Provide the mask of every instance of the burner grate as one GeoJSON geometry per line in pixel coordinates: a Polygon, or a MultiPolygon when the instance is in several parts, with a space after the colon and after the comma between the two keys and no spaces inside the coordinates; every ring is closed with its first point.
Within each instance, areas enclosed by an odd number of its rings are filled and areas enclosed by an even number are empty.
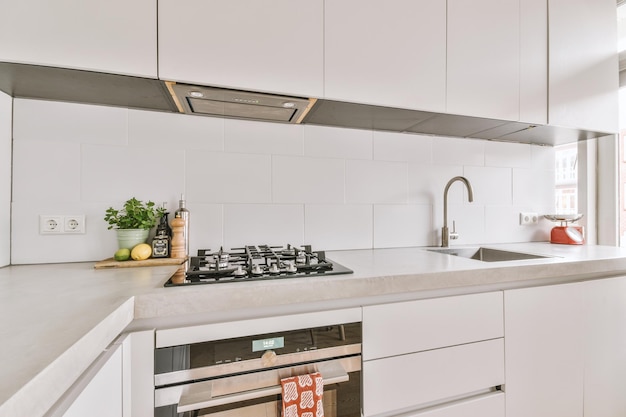
{"type": "Polygon", "coordinates": [[[309,277],[329,275],[349,274],[353,271],[326,258],[325,251],[312,251],[310,244],[298,247],[289,244],[285,246],[276,246],[262,245],[233,248],[226,252],[222,247],[217,252],[209,249],[199,249],[196,256],[189,257],[184,282],[175,283],[170,279],[164,286],[173,286],[266,280],[309,277]]]}

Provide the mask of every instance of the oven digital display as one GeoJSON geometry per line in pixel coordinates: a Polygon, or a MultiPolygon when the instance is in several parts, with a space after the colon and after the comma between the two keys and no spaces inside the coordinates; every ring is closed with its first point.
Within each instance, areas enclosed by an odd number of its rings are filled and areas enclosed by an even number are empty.
{"type": "Polygon", "coordinates": [[[271,338],[256,340],[252,340],[252,352],[264,351],[270,349],[276,349],[284,347],[284,337],[275,337],[271,338]]]}

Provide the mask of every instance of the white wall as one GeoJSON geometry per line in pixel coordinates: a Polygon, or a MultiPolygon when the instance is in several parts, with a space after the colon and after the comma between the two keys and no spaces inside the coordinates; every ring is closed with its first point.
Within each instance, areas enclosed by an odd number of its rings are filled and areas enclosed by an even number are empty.
{"type": "Polygon", "coordinates": [[[11,140],[12,118],[12,98],[4,93],[0,92],[0,267],[10,264],[10,221],[11,187],[11,140]]]}
{"type": "Polygon", "coordinates": [[[552,224],[544,220],[536,227],[518,226],[519,211],[553,212],[554,152],[550,147],[302,125],[273,124],[44,101],[16,99],[14,106],[14,166],[12,264],[98,260],[110,257],[116,248],[114,232],[107,230],[103,218],[106,207],[119,205],[131,196],[160,203],[166,200],[173,214],[180,193],[185,193],[191,214],[191,249],[230,247],[247,244],[310,244],[321,250],[436,245],[443,220],[443,188],[454,175],[466,175],[474,186],[475,203],[467,203],[462,184],[455,184],[450,191],[449,223],[454,219],[461,238],[453,244],[546,241],[552,224]],[[39,214],[86,214],[86,235],[38,235],[39,214]]]}

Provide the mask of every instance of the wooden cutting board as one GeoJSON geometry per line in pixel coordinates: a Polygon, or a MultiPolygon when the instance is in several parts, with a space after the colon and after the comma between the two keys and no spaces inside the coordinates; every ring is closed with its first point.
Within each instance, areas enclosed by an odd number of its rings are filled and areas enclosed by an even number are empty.
{"type": "Polygon", "coordinates": [[[97,262],[93,265],[95,269],[112,268],[129,268],[134,267],[155,266],[174,265],[178,265],[182,264],[186,260],[183,258],[151,258],[144,260],[137,260],[117,261],[112,258],[110,258],[97,262]]]}

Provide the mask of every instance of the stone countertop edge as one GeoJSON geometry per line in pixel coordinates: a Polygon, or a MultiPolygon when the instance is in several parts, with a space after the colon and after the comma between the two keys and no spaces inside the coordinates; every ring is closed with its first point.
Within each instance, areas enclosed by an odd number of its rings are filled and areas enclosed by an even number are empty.
{"type": "Polygon", "coordinates": [[[328,258],[354,270],[354,274],[319,277],[312,279],[290,279],[172,288],[164,288],[163,284],[177,270],[178,266],[93,270],[93,263],[29,265],[0,268],[0,318],[0,332],[10,344],[1,351],[10,354],[0,358],[0,369],[9,369],[0,382],[0,416],[43,416],[84,371],[121,332],[147,328],[169,328],[324,310],[328,310],[390,302],[571,282],[615,276],[626,275],[626,249],[616,247],[551,245],[547,243],[488,245],[501,249],[548,255],[547,259],[488,263],[447,255],[428,252],[427,248],[375,249],[327,252],[328,258]],[[42,326],[37,320],[37,308],[54,294],[51,308],[63,310],[52,318],[59,320],[83,313],[85,308],[93,308],[90,315],[65,331],[68,324],[53,321],[42,326]],[[52,349],[34,348],[33,357],[16,355],[28,343],[38,339],[46,347],[46,336],[55,342],[52,349]],[[67,306],[59,296],[68,294],[85,298],[67,306]],[[9,321],[11,307],[17,310],[18,320],[9,321]],[[25,299],[16,301],[10,291],[25,299]],[[35,307],[21,305],[32,302],[35,307]]]}
{"type": "Polygon", "coordinates": [[[43,416],[62,396],[89,366],[94,361],[101,355],[106,347],[110,345],[133,319],[134,299],[132,296],[94,327],[62,354],[22,387],[4,403],[0,405],[0,417],[19,416],[43,416]]]}

